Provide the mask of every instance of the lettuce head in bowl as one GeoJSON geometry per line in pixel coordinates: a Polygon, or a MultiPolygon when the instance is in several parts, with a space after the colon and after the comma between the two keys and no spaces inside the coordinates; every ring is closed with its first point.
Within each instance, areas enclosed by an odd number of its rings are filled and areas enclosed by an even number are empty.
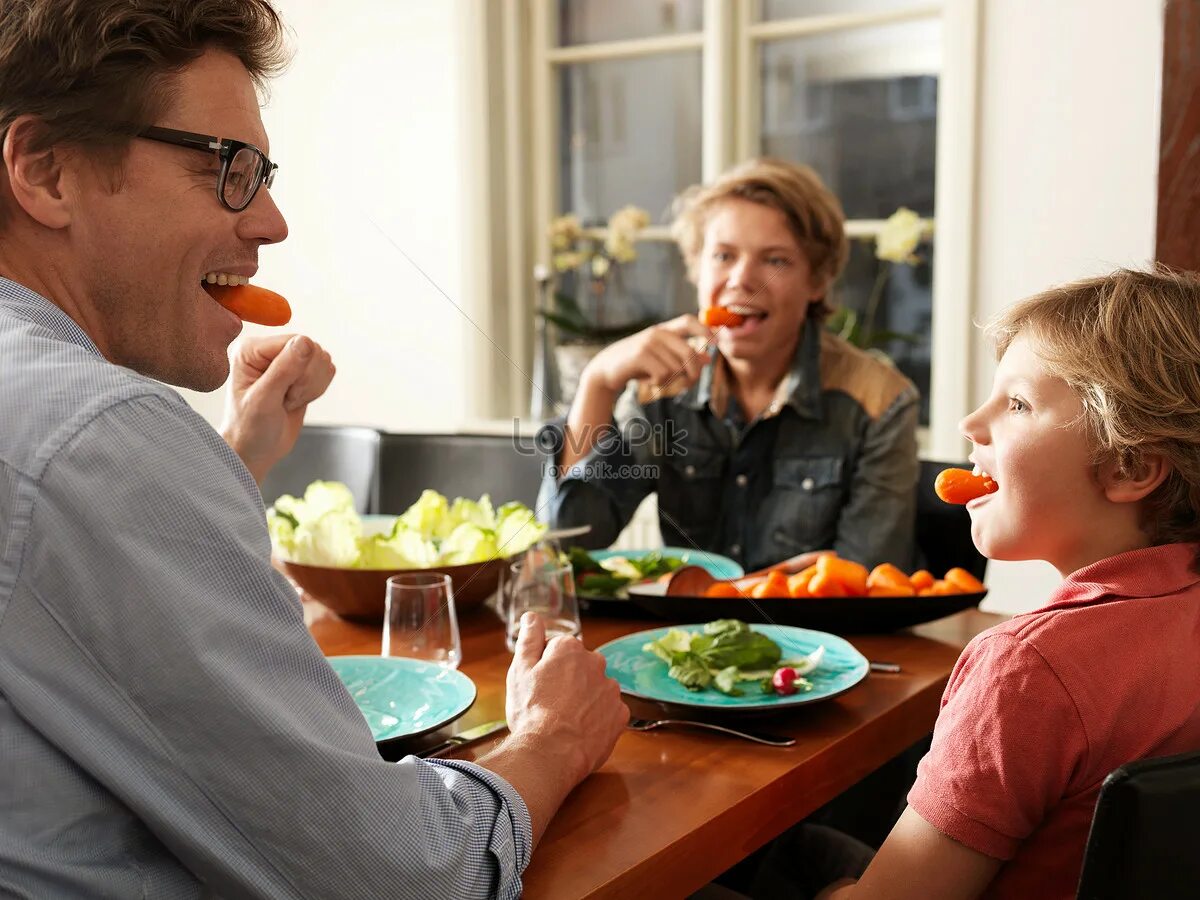
{"type": "Polygon", "coordinates": [[[427,490],[401,516],[358,516],[350,490],[339,482],[317,481],[310,484],[301,498],[283,494],[266,512],[274,555],[292,580],[307,593],[344,617],[379,620],[383,614],[383,598],[387,578],[401,571],[422,570],[442,572],[451,576],[459,610],[480,604],[494,591],[505,560],[537,542],[548,529],[529,508],[514,500],[495,509],[486,493],[476,501],[457,497],[452,503],[437,491],[427,490]]]}

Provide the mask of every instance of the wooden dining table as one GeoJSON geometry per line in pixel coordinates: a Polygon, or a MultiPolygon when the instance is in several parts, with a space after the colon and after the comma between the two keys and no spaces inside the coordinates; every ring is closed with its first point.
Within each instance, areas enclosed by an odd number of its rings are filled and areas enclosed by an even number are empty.
{"type": "MultiPolygon", "coordinates": [[[[961,650],[972,637],[1004,618],[974,609],[897,633],[847,636],[868,659],[899,664],[899,674],[871,674],[852,690],[829,700],[792,707],[783,712],[722,722],[794,737],[796,744],[781,749],[691,728],[675,727],[623,734],[606,764],[573,791],[550,824],[524,875],[525,898],[663,898],[686,897],[930,733],[946,681],[961,650]]],[[[504,680],[511,658],[500,621],[490,609],[482,607],[459,615],[464,653],[460,669],[473,680],[479,692],[473,707],[454,723],[400,751],[411,752],[469,727],[504,717],[504,680]]],[[[325,655],[379,654],[381,626],[344,621],[312,600],[304,600],[311,631],[325,655]]],[[[591,648],[627,634],[666,623],[636,619],[584,618],[582,640],[591,648]]],[[[500,736],[458,749],[454,758],[479,759],[501,740],[500,736]]],[[[664,710],[643,700],[626,698],[635,717],[661,718],[664,710]]]]}

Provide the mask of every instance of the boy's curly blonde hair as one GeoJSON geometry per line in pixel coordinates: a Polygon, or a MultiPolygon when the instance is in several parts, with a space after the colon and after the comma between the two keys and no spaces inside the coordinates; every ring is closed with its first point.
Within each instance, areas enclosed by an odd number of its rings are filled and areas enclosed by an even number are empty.
{"type": "Polygon", "coordinates": [[[1147,453],[1163,454],[1172,468],[1167,478],[1141,505],[1141,525],[1154,545],[1200,541],[1200,276],[1159,266],[1151,271],[1119,270],[1111,274],[1058,286],[1014,304],[989,323],[985,332],[994,342],[998,359],[1019,334],[1026,337],[1052,374],[1065,380],[1082,398],[1084,424],[1093,447],[1095,463],[1114,461],[1122,475],[1136,473],[1147,453]]]}
{"type": "Polygon", "coordinates": [[[672,232],[686,263],[689,276],[695,282],[699,254],[703,245],[705,228],[715,207],[728,199],[742,199],[778,210],[784,214],[790,230],[808,260],[814,280],[823,285],[824,296],[814,303],[822,319],[833,311],[833,305],[826,299],[830,287],[845,267],[849,254],[849,244],[844,229],[844,215],[840,202],[810,167],[777,159],[760,158],[749,160],[725,172],[710,184],[692,186],[675,200],[672,232]]]}

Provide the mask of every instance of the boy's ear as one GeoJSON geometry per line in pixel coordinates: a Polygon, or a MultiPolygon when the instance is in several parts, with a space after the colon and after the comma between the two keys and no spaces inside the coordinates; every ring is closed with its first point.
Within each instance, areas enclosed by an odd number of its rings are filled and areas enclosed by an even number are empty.
{"type": "Polygon", "coordinates": [[[61,229],[70,223],[70,206],[63,182],[69,178],[63,166],[66,156],[61,148],[51,147],[36,151],[33,146],[43,125],[35,116],[24,115],[14,120],[4,137],[2,151],[7,182],[16,204],[29,216],[47,228],[61,229]]]}
{"type": "Polygon", "coordinates": [[[1119,503],[1137,502],[1148,496],[1162,484],[1172,470],[1172,466],[1162,454],[1147,452],[1133,472],[1122,475],[1118,473],[1115,463],[1106,463],[1101,466],[1100,475],[1102,487],[1108,500],[1119,503]]]}

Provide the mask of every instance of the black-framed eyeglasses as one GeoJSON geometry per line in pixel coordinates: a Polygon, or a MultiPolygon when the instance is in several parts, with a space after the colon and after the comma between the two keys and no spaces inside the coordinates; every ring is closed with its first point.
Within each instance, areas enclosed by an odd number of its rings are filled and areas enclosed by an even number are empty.
{"type": "Polygon", "coordinates": [[[271,187],[278,167],[259,148],[241,141],[150,125],[137,133],[138,137],[218,155],[221,163],[216,189],[219,202],[229,210],[239,212],[248,207],[261,186],[271,187]]]}

